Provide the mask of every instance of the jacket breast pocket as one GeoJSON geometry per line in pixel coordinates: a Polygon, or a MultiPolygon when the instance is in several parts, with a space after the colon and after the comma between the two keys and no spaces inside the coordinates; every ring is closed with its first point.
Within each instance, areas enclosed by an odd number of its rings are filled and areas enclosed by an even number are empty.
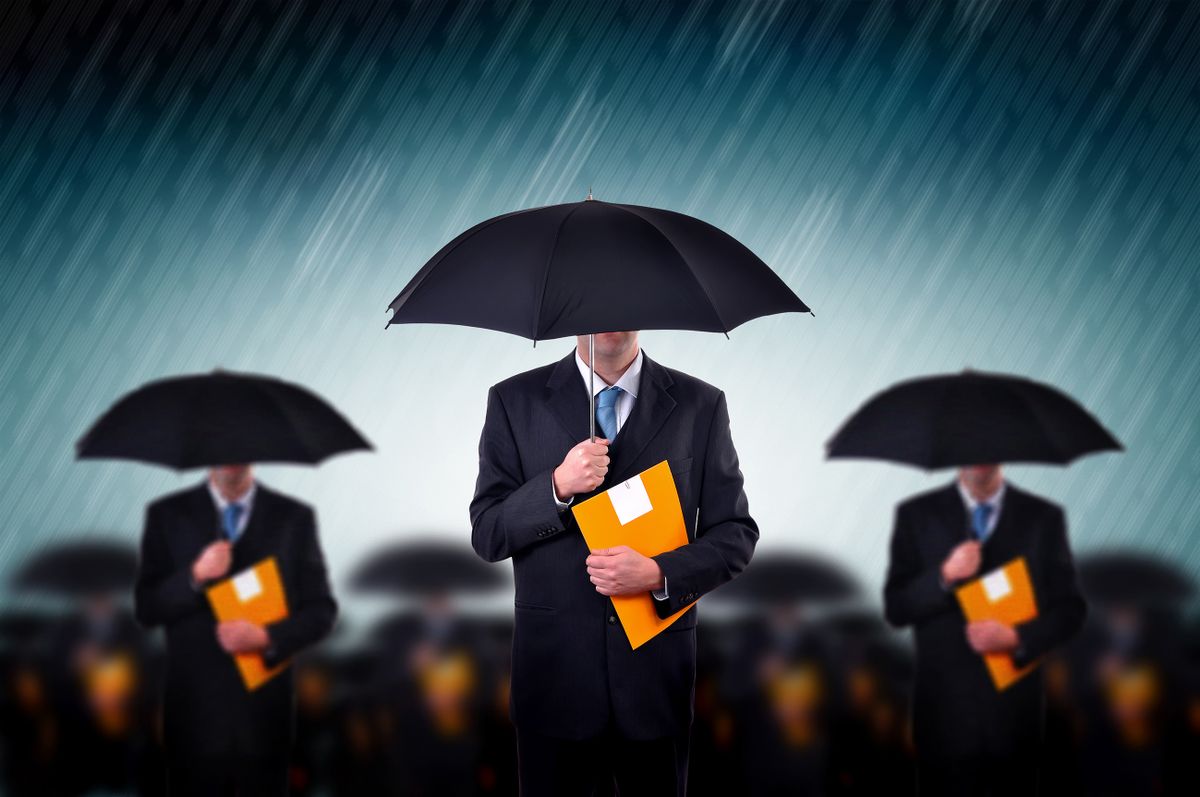
{"type": "Polygon", "coordinates": [[[522,612],[547,614],[556,613],[557,609],[554,607],[533,603],[521,600],[514,600],[515,611],[522,612]]]}
{"type": "Polygon", "coordinates": [[[688,503],[693,457],[669,459],[669,466],[682,506],[688,503]]]}

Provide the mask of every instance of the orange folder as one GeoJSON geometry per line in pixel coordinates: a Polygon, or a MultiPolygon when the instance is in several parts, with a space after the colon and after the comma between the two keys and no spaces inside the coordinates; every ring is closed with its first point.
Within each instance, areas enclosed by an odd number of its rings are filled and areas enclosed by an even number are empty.
{"type": "MultiPolygon", "coordinates": [[[[992,619],[1008,625],[1016,625],[1034,619],[1038,613],[1033,589],[1024,557],[1017,557],[999,568],[967,583],[956,590],[956,595],[968,621],[992,619]]],[[[998,691],[1002,691],[1037,667],[1037,661],[1022,668],[1015,667],[1011,655],[1004,653],[990,653],[983,656],[987,668],[998,691]]]]}
{"type": "MultiPolygon", "coordinates": [[[[275,557],[268,557],[250,568],[212,585],[205,592],[218,621],[244,620],[260,625],[267,625],[285,619],[288,615],[286,599],[275,557]]],[[[259,653],[234,654],[235,662],[247,690],[255,690],[287,667],[288,661],[269,669],[259,653]]]]}
{"type": "MultiPolygon", "coordinates": [[[[593,550],[625,545],[646,556],[651,556],[671,550],[689,543],[678,495],[668,462],[664,460],[651,468],[573,507],[573,511],[588,547],[593,550]]],[[[659,618],[650,593],[616,597],[611,598],[632,648],[636,649],[667,628],[684,613],[691,604],[665,619],[659,618]]]]}

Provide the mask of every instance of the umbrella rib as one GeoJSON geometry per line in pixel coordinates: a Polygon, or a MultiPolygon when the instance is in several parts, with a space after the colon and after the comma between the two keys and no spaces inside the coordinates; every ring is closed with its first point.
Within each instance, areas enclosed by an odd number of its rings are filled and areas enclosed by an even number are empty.
{"type": "Polygon", "coordinates": [[[536,343],[539,337],[540,329],[540,322],[546,289],[551,266],[563,228],[569,219],[578,209],[580,205],[576,204],[561,220],[556,230],[555,237],[545,262],[543,277],[539,291],[532,334],[532,340],[536,343]]]}
{"type": "Polygon", "coordinates": [[[274,393],[274,386],[269,386],[265,384],[256,384],[255,388],[258,392],[267,396],[271,401],[279,415],[292,431],[308,464],[315,464],[320,461],[314,456],[312,443],[302,426],[297,423],[286,402],[274,393]]]}
{"type": "MultiPolygon", "coordinates": [[[[512,216],[537,210],[542,208],[528,208],[500,215],[487,220],[464,232],[444,251],[435,254],[435,259],[425,264],[387,308],[393,310],[393,317],[406,302],[408,297],[417,289],[442,260],[467,240],[498,221],[512,216]]],[[[389,327],[394,322],[390,318],[385,328],[389,327]]]]}
{"type": "Polygon", "coordinates": [[[635,211],[631,207],[617,204],[610,205],[634,216],[650,226],[676,253],[683,265],[686,273],[690,276],[704,297],[717,320],[721,330],[727,334],[729,329],[704,285],[689,265],[687,260],[671,238],[650,219],[635,211]]]}

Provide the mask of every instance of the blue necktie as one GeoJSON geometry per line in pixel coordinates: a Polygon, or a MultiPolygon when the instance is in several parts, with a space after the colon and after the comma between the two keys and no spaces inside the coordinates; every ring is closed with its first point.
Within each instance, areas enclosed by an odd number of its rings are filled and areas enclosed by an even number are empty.
{"type": "Polygon", "coordinates": [[[230,503],[224,509],[223,517],[224,525],[224,530],[228,539],[232,542],[238,537],[238,525],[244,511],[244,507],[240,504],[236,503],[230,503]]]}
{"type": "Polygon", "coordinates": [[[598,394],[596,411],[597,421],[606,439],[613,441],[618,431],[617,427],[616,404],[623,389],[613,386],[605,389],[598,394]]]}
{"type": "Polygon", "coordinates": [[[991,504],[981,503],[976,505],[973,511],[973,529],[978,540],[983,541],[987,538],[989,532],[988,527],[989,521],[994,510],[991,504]]]}

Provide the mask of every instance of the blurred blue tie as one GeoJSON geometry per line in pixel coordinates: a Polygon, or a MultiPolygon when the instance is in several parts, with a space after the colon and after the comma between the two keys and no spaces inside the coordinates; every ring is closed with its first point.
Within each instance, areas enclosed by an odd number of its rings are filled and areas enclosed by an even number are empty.
{"type": "Polygon", "coordinates": [[[994,510],[994,508],[991,504],[981,503],[976,505],[973,511],[973,529],[978,540],[982,542],[986,539],[989,533],[988,524],[994,510]]]}
{"type": "Polygon", "coordinates": [[[238,503],[230,503],[224,509],[223,517],[224,525],[224,530],[228,539],[232,542],[236,540],[239,533],[238,529],[240,520],[244,511],[244,507],[238,503]]]}
{"type": "Polygon", "coordinates": [[[605,389],[598,394],[596,412],[598,424],[603,432],[605,438],[612,442],[617,433],[616,403],[622,391],[619,387],[612,386],[605,389]]]}

